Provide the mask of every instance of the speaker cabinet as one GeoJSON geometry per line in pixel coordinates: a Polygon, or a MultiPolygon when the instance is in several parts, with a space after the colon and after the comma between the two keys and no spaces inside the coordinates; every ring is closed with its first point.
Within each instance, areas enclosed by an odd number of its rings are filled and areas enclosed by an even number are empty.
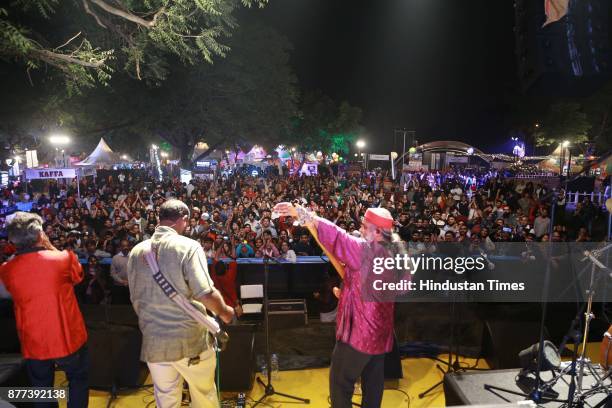
{"type": "Polygon", "coordinates": [[[131,388],[143,385],[148,372],[145,364],[141,363],[140,358],[142,335],[138,328],[128,326],[116,325],[103,322],[90,322],[87,327],[89,336],[88,343],[90,358],[90,369],[89,379],[91,388],[108,389],[115,387],[120,388],[131,388]]]}
{"type": "Polygon", "coordinates": [[[229,392],[246,391],[251,390],[253,386],[255,374],[255,363],[254,342],[255,324],[228,325],[226,329],[230,337],[230,339],[225,350],[220,353],[220,390],[229,392]]]}

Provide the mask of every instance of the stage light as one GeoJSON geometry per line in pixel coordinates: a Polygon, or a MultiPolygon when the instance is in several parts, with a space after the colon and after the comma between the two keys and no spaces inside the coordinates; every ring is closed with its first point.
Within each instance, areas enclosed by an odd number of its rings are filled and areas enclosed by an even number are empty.
{"type": "Polygon", "coordinates": [[[409,154],[415,154],[417,151],[416,147],[410,147],[409,150],[409,154]]]}
{"type": "Polygon", "coordinates": [[[353,155],[356,157],[358,157],[358,154],[356,153],[353,155]]]}
{"type": "Polygon", "coordinates": [[[127,155],[123,155],[122,154],[121,159],[126,160],[128,159],[127,155]]]}
{"type": "Polygon", "coordinates": [[[563,142],[562,145],[565,149],[566,148],[569,146],[570,142],[566,140],[566,141],[563,142]]]}
{"type": "Polygon", "coordinates": [[[396,152],[391,152],[391,158],[394,160],[398,158],[398,153],[396,152]]]}
{"type": "Polygon", "coordinates": [[[361,140],[358,140],[356,143],[356,147],[360,149],[364,148],[366,144],[365,141],[361,140]]]}
{"type": "Polygon", "coordinates": [[[472,155],[474,153],[474,149],[473,147],[469,147],[467,150],[467,154],[470,155],[472,155]]]}
{"type": "Polygon", "coordinates": [[[49,138],[49,142],[54,145],[64,145],[70,143],[70,139],[68,136],[64,135],[51,135],[49,138]]]}
{"type": "Polygon", "coordinates": [[[157,150],[158,148],[158,146],[154,144],[151,146],[153,150],[157,150]]]}
{"type": "MultiPolygon", "coordinates": [[[[554,344],[548,340],[543,342],[544,348],[542,355],[541,369],[545,371],[556,369],[560,366],[561,362],[560,354],[554,344]]],[[[537,360],[539,352],[539,343],[537,343],[523,350],[518,354],[520,365],[524,372],[531,372],[537,370],[537,360]]]]}
{"type": "Polygon", "coordinates": [[[161,152],[161,157],[166,158],[169,156],[167,152],[161,152]]]}

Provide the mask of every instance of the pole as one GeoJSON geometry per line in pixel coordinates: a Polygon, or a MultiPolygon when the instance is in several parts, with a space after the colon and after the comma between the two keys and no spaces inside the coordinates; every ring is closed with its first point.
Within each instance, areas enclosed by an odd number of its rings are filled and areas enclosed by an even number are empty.
{"type": "MultiPolygon", "coordinates": [[[[606,208],[608,211],[608,233],[607,238],[609,241],[612,240],[612,210],[607,208],[607,205],[606,208]]],[[[610,181],[608,186],[608,190],[610,193],[610,197],[607,198],[612,199],[612,174],[610,177],[610,181]]],[[[606,199],[605,194],[604,195],[604,204],[606,199]]]]}
{"type": "Polygon", "coordinates": [[[402,170],[404,167],[404,158],[406,150],[406,131],[407,130],[403,129],[403,141],[402,158],[402,170]]]}

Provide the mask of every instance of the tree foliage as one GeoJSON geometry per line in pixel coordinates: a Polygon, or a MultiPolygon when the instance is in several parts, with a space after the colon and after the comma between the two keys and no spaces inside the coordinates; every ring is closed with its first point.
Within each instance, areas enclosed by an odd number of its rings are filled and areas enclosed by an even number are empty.
{"type": "Polygon", "coordinates": [[[361,121],[362,114],[361,109],[350,105],[346,100],[338,104],[328,96],[318,91],[305,93],[300,100],[299,109],[299,114],[294,120],[288,139],[288,144],[297,145],[302,151],[321,151],[326,154],[337,153],[347,154],[351,145],[362,130],[361,121]]]}
{"type": "Polygon", "coordinates": [[[124,75],[114,76],[107,87],[97,87],[71,97],[59,91],[53,82],[36,88],[13,85],[12,92],[3,96],[3,102],[0,111],[0,130],[4,125],[9,132],[21,127],[20,134],[47,135],[56,128],[72,134],[84,145],[92,145],[102,136],[118,151],[132,155],[154,141],[166,140],[179,152],[184,164],[188,162],[197,141],[206,141],[210,146],[220,141],[227,145],[256,142],[270,144],[279,143],[290,127],[290,119],[296,115],[297,107],[296,79],[288,64],[290,47],[288,40],[263,25],[246,23],[238,28],[229,42],[232,51],[214,64],[185,65],[169,59],[173,68],[165,81],[158,86],[149,86],[143,81],[135,81],[124,75]]]}
{"type": "Polygon", "coordinates": [[[0,8],[0,57],[23,65],[29,71],[50,67],[64,78],[69,93],[75,93],[98,84],[107,84],[114,71],[125,71],[135,78],[149,80],[157,84],[169,74],[168,61],[172,56],[185,64],[192,65],[200,61],[212,62],[215,56],[225,56],[230,47],[224,43],[237,25],[234,12],[238,6],[263,6],[268,0],[64,0],[14,0],[8,7],[0,8]]]}
{"type": "Polygon", "coordinates": [[[583,109],[580,103],[573,101],[563,101],[552,104],[549,108],[542,121],[542,125],[536,133],[536,144],[539,146],[546,146],[557,145],[567,140],[574,145],[581,143],[587,142],[589,138],[589,133],[591,126],[583,109]]]}

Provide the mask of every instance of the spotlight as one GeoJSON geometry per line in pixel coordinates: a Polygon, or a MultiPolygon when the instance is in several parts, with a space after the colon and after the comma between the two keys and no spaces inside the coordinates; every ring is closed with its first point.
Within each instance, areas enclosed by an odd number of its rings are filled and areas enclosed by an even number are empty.
{"type": "MultiPolygon", "coordinates": [[[[543,358],[541,367],[544,371],[557,369],[561,363],[561,359],[558,351],[554,344],[548,340],[544,342],[544,349],[542,355],[543,358]]],[[[521,351],[518,355],[521,367],[523,370],[534,371],[537,367],[537,360],[539,352],[539,343],[537,343],[521,351]]]]}
{"type": "MultiPolygon", "coordinates": [[[[530,393],[535,390],[536,382],[535,375],[533,375],[537,370],[539,350],[539,342],[523,350],[518,354],[521,370],[516,379],[516,384],[523,392],[530,393]]],[[[553,343],[547,340],[543,342],[544,348],[542,355],[541,368],[542,371],[555,371],[560,367],[561,363],[560,355],[557,349],[553,343]]],[[[543,391],[543,398],[555,399],[560,395],[550,387],[543,391]]]]}

